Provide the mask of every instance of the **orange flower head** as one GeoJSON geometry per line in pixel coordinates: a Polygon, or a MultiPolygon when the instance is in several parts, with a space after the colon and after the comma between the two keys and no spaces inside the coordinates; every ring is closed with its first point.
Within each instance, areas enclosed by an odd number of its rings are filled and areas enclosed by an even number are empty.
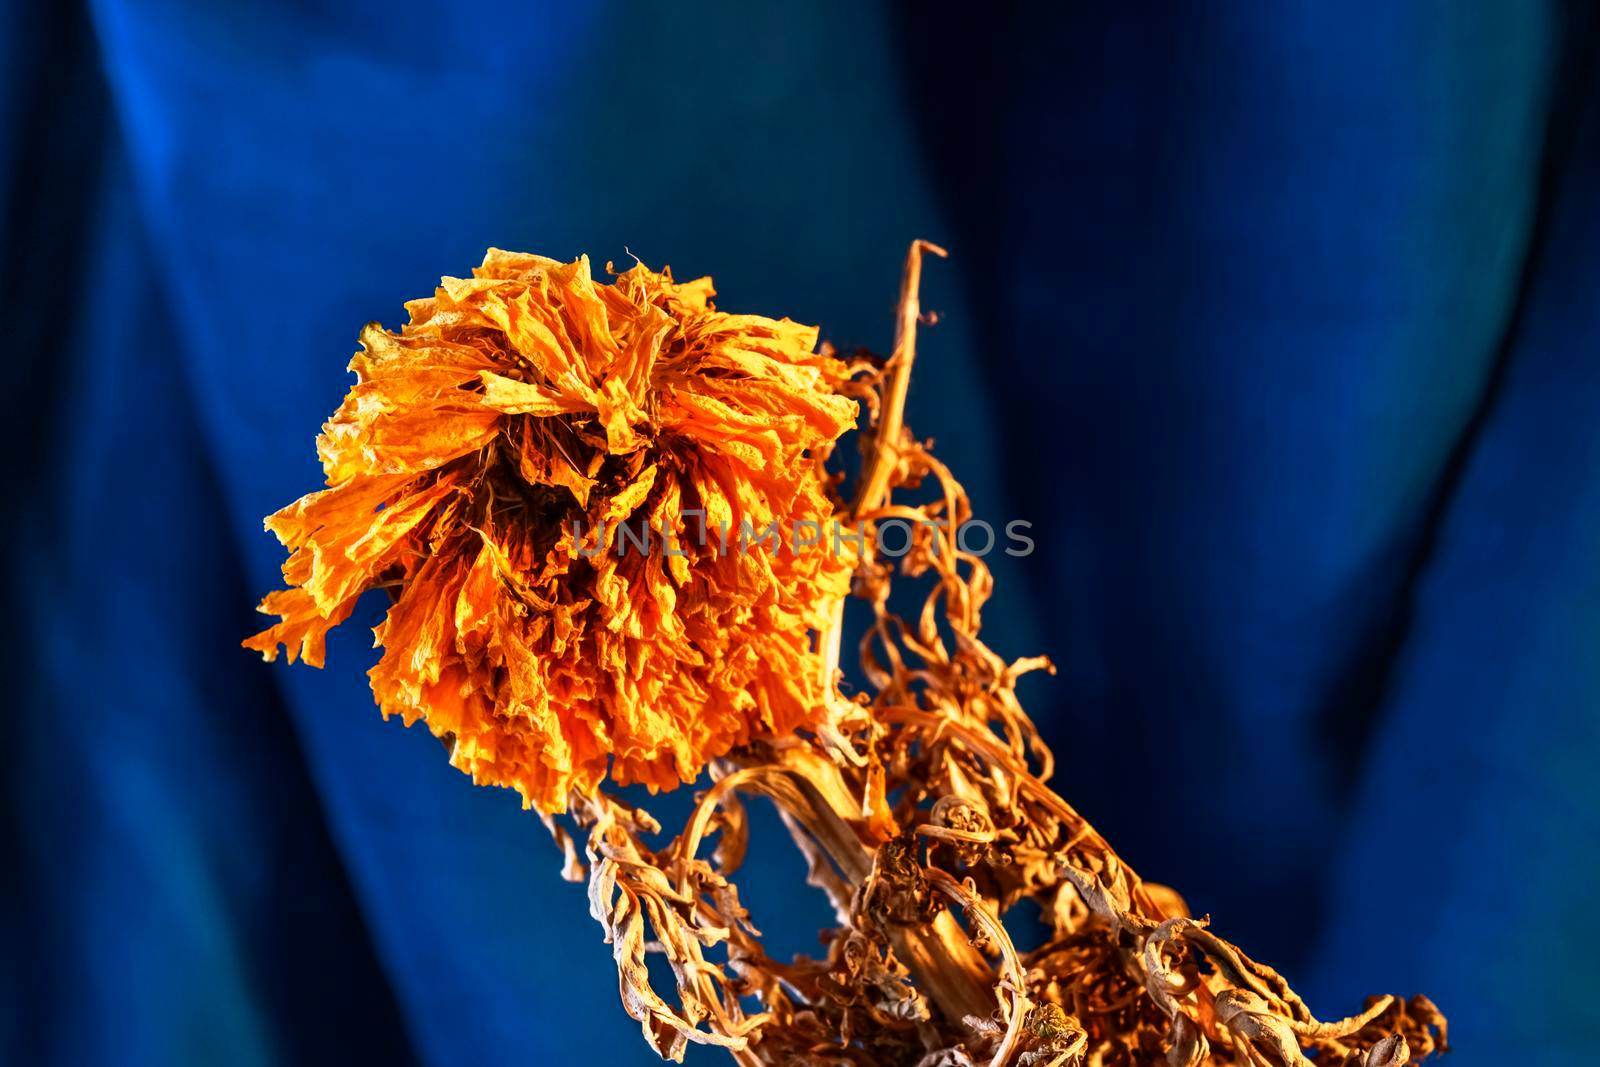
{"type": "Polygon", "coordinates": [[[358,380],[317,441],[328,484],[265,520],[291,553],[282,570],[288,588],[266,596],[260,609],[281,621],[244,643],[272,660],[280,647],[321,667],[327,632],[348,617],[364,590],[386,587],[394,601],[375,635],[383,654],[369,676],[380,710],[453,740],[451,762],[481,783],[508,786],[545,812],[564,811],[570,790],[591,793],[605,776],[664,789],[695,778],[707,762],[754,737],[785,734],[821,719],[826,702],[817,640],[830,604],[846,593],[851,565],[826,543],[808,547],[791,534],[797,521],[825,522],[834,511],[821,459],[856,419],[856,403],[840,394],[846,366],[817,345],[813,326],[715,310],[710,278],[684,283],[637,265],[608,284],[594,282],[587,257],[569,263],[491,249],[471,279],[445,278],[433,297],[406,304],[411,320],[398,334],[369,323],[350,367],[358,380]]]}

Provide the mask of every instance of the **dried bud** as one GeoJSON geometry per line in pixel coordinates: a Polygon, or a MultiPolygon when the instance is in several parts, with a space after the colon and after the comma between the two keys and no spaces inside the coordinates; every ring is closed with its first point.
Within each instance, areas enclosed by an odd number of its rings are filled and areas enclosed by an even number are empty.
{"type": "Polygon", "coordinates": [[[1363,1067],[1402,1067],[1410,1061],[1409,1047],[1403,1035],[1394,1034],[1382,1039],[1369,1050],[1363,1062],[1363,1067]]]}
{"type": "Polygon", "coordinates": [[[902,835],[891,839],[879,849],[872,874],[863,887],[865,909],[877,922],[902,925],[926,922],[937,910],[938,906],[918,857],[914,837],[902,835]]]}
{"type": "Polygon", "coordinates": [[[1077,1063],[1087,1047],[1087,1035],[1077,1019],[1066,1013],[1057,1003],[1045,1002],[1030,1009],[1023,1025],[1024,1041],[1026,1050],[1020,1060],[1023,1065],[1064,1064],[1077,1063]]]}
{"type": "MultiPolygon", "coordinates": [[[[940,831],[933,835],[950,847],[959,862],[968,866],[998,858],[991,855],[995,834],[993,822],[988,814],[975,801],[952,794],[946,794],[936,802],[931,812],[932,824],[940,831]]],[[[1002,861],[1010,858],[1001,854],[1002,861]]]]}
{"type": "Polygon", "coordinates": [[[1173,1017],[1169,1037],[1170,1043],[1166,1056],[1168,1067],[1201,1067],[1209,1054],[1209,1044],[1196,1023],[1186,1015],[1179,1013],[1173,1017]]]}
{"type": "Polygon", "coordinates": [[[1216,1012],[1218,1020],[1274,1067],[1309,1067],[1309,1063],[1302,1054],[1298,1040],[1287,1019],[1273,1012],[1267,1002],[1260,996],[1247,990],[1230,988],[1216,995],[1216,1012]]]}

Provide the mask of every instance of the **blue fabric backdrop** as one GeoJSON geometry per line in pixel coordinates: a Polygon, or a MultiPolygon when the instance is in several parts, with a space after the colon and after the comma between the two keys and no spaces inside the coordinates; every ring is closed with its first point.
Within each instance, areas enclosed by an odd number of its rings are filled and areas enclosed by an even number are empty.
{"type": "MultiPolygon", "coordinates": [[[[930,267],[925,303],[944,315],[925,341],[910,417],[963,472],[983,516],[1032,520],[1040,551],[1002,564],[990,635],[1006,654],[1050,653],[1063,670],[1024,694],[1062,758],[1058,783],[1148,877],[1171,881],[1257,955],[1282,965],[1324,1015],[1353,1011],[1368,990],[1428,991],[1452,1017],[1457,1064],[1591,1063],[1600,1019],[1587,979],[1600,873],[1600,301],[1600,92],[1589,8],[1551,3],[1246,3],[939,15],[926,8],[360,3],[333,11],[254,0],[38,5],[0,2],[0,135],[8,500],[2,580],[7,685],[0,1046],[14,1064],[653,1063],[617,1002],[610,955],[540,829],[509,794],[472,789],[423,734],[380,721],[364,686],[375,603],[333,640],[327,671],[267,666],[237,648],[281,559],[259,518],[319,482],[310,438],[344,391],[357,328],[475,263],[486,245],[648,262],[716,276],[723,305],[818,321],[833,340],[887,348],[899,260],[913,235],[946,242],[953,260],[930,267]]],[[[797,861],[776,847],[753,866],[748,901],[782,946],[805,949],[823,912],[793,899],[797,861]]]]}

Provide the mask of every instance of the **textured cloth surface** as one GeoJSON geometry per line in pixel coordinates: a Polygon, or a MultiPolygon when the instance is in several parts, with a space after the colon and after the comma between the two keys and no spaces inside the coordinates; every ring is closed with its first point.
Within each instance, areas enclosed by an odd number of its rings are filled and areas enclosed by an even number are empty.
{"type": "MultiPolygon", "coordinates": [[[[906,7],[426,4],[104,3],[5,6],[0,28],[0,247],[7,299],[5,398],[13,476],[2,568],[12,721],[6,748],[0,1056],[26,1064],[655,1063],[618,1004],[611,956],[538,824],[508,792],[472,789],[425,734],[380,721],[365,685],[375,601],[334,636],[326,671],[266,665],[237,647],[282,557],[260,518],[320,482],[311,437],[344,392],[357,329],[475,264],[488,245],[714,274],[721,306],[815,321],[837,343],[888,349],[899,263],[912,236],[941,241],[954,256],[928,268],[924,304],[942,315],[922,344],[909,418],[957,468],[985,519],[1032,521],[1035,555],[1002,559],[986,632],[1006,655],[1051,654],[1061,674],[1029,681],[1023,695],[1060,757],[1057,784],[1147,877],[1173,883],[1251,953],[1281,966],[1323,1016],[1349,1014],[1367,991],[1428,992],[1451,1017],[1456,1064],[1588,1062],[1600,1018],[1580,977],[1600,924],[1589,904],[1600,875],[1600,301],[1600,92],[1588,9],[1549,3],[1241,3],[1133,12],[1102,4],[968,22],[906,7]]],[[[799,886],[800,862],[775,842],[752,855],[746,902],[783,952],[809,950],[826,912],[799,886]]]]}

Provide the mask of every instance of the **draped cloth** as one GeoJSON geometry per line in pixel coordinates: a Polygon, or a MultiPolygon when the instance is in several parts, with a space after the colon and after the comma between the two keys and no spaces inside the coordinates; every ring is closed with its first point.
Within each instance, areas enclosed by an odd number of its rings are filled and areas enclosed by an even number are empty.
{"type": "MultiPolygon", "coordinates": [[[[334,636],[326,671],[266,665],[237,647],[282,557],[259,519],[320,482],[310,439],[344,392],[357,329],[475,264],[488,245],[714,274],[723,307],[816,321],[833,341],[887,350],[900,257],[917,235],[947,244],[953,259],[928,266],[924,303],[942,318],[924,337],[908,418],[959,471],[987,521],[1031,521],[1034,554],[1000,559],[985,635],[1006,655],[1050,654],[1059,676],[1029,679],[1023,696],[1060,758],[1056,784],[1145,876],[1176,885],[1232,939],[1283,969],[1325,1017],[1356,1011],[1365,992],[1428,992],[1451,1017],[1456,1064],[1586,1063],[1600,1016],[1585,981],[1600,872],[1600,288],[1600,91],[1588,8],[1555,3],[1241,4],[942,16],[926,6],[355,4],[322,13],[307,5],[102,0],[87,7],[7,3],[0,27],[0,247],[6,298],[5,414],[12,481],[1,564],[8,690],[0,1036],[6,1062],[35,1064],[654,1063],[617,1001],[610,955],[542,830],[509,793],[472,789],[424,734],[379,720],[365,686],[374,602],[334,636]]],[[[782,953],[812,949],[824,916],[786,847],[757,841],[745,899],[782,953]]]]}

